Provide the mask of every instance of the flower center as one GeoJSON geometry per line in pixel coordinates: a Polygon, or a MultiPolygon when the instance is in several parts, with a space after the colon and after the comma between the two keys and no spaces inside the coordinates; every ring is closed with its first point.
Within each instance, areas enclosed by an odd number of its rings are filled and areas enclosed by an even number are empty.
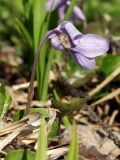
{"type": "Polygon", "coordinates": [[[60,41],[64,48],[71,48],[71,44],[69,38],[67,34],[62,33],[58,35],[58,37],[60,41]]]}

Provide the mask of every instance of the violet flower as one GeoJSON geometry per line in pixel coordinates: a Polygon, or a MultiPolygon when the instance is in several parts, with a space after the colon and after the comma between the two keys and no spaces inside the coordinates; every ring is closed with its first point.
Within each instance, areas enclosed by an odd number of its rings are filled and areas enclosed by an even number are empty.
{"type": "Polygon", "coordinates": [[[54,30],[52,30],[57,32],[55,34],[55,32],[49,36],[49,37],[51,40],[51,44],[55,49],[60,50],[67,51],[71,56],[75,62],[77,64],[83,68],[86,69],[91,69],[95,68],[96,64],[95,61],[95,57],[105,54],[108,50],[109,49],[109,45],[108,41],[104,38],[100,36],[93,34],[88,34],[84,35],[76,29],[74,25],[71,22],[65,21],[62,23],[54,30]]]}
{"type": "MultiPolygon", "coordinates": [[[[47,0],[46,5],[46,10],[49,11],[54,11],[56,8],[58,11],[58,15],[59,13],[60,20],[64,20],[65,15],[66,11],[69,6],[71,2],[70,0],[47,0]]],[[[71,20],[74,21],[78,19],[82,21],[85,21],[86,19],[84,14],[80,8],[76,6],[74,6],[73,11],[71,15],[71,20]]]]}
{"type": "Polygon", "coordinates": [[[66,21],[62,23],[58,26],[58,27],[52,30],[47,32],[41,41],[37,49],[33,64],[29,88],[28,91],[28,98],[26,110],[26,114],[28,114],[30,109],[31,103],[31,101],[33,97],[34,91],[34,87],[35,71],[36,67],[39,57],[42,46],[46,39],[49,38],[51,39],[51,43],[54,48],[58,50],[60,50],[67,51],[72,57],[75,62],[76,63],[80,66],[85,69],[93,69],[95,66],[95,57],[103,54],[108,51],[109,47],[109,45],[108,41],[100,36],[93,34],[88,34],[84,35],[76,29],[74,25],[70,22],[66,21]]]}

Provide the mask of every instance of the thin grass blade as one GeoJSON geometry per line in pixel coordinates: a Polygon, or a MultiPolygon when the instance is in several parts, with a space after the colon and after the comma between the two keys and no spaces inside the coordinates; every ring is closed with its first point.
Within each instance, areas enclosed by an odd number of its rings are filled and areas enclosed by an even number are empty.
{"type": "Polygon", "coordinates": [[[77,129],[75,123],[73,123],[72,130],[72,137],[69,151],[68,156],[68,160],[78,160],[79,154],[78,153],[78,149],[77,136],[77,129]]]}
{"type": "Polygon", "coordinates": [[[43,26],[46,15],[45,6],[46,0],[34,0],[33,7],[33,28],[34,42],[34,53],[36,52],[37,46],[38,46],[41,35],[40,35],[42,24],[43,26]]]}
{"type": "Polygon", "coordinates": [[[43,87],[42,97],[41,98],[42,100],[46,100],[47,96],[48,88],[48,83],[49,75],[52,63],[54,55],[54,49],[52,48],[51,47],[50,52],[48,55],[48,62],[46,67],[44,80],[43,87]]]}
{"type": "Polygon", "coordinates": [[[22,23],[17,17],[15,20],[17,27],[18,32],[23,36],[25,40],[28,44],[31,49],[33,45],[32,39],[29,33],[25,27],[22,23]]]}
{"type": "Polygon", "coordinates": [[[47,149],[47,137],[46,124],[44,119],[42,119],[41,123],[40,134],[39,132],[38,146],[37,148],[35,160],[47,160],[47,151],[46,153],[47,149]]]}
{"type": "Polygon", "coordinates": [[[69,8],[68,8],[64,19],[65,21],[70,19],[71,14],[75,5],[77,0],[72,0],[69,6],[69,8]]]}

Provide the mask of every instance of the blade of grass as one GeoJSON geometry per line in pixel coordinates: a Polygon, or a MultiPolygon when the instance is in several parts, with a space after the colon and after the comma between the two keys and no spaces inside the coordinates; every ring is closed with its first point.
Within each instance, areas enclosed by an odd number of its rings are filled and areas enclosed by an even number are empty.
{"type": "Polygon", "coordinates": [[[24,14],[25,18],[29,21],[30,20],[31,12],[32,4],[31,3],[26,1],[26,3],[24,3],[24,14]]]}
{"type": "MultiPolygon", "coordinates": [[[[47,96],[48,88],[48,79],[51,66],[51,62],[53,58],[53,54],[50,55],[49,53],[48,58],[47,57],[46,51],[48,50],[46,48],[49,46],[44,45],[41,50],[41,53],[39,61],[38,59],[37,72],[37,80],[39,85],[38,86],[38,95],[39,99],[44,100],[46,100],[47,96]],[[46,62],[46,58],[47,60],[48,59],[48,63],[47,66],[45,66],[46,62]]],[[[38,40],[42,38],[47,31],[49,27],[50,18],[51,16],[51,12],[47,13],[45,11],[45,7],[42,6],[45,6],[46,1],[44,0],[41,4],[42,8],[41,6],[39,9],[41,14],[42,12],[42,15],[39,14],[38,13],[39,11],[36,11],[36,7],[39,3],[39,2],[34,5],[35,12],[33,13],[35,14],[33,15],[38,14],[37,16],[38,17],[34,17],[35,21],[34,19],[34,47],[35,51],[38,44],[38,40]],[[36,28],[36,24],[39,19],[40,19],[40,21],[37,25],[37,27],[36,28]],[[46,22],[45,20],[46,18],[46,22]],[[40,36],[39,34],[40,32],[40,36]]],[[[54,4],[54,1],[53,2],[54,4]]]]}
{"type": "Polygon", "coordinates": [[[25,27],[20,20],[16,18],[15,20],[16,22],[17,28],[19,32],[24,38],[25,40],[28,44],[31,49],[33,45],[33,43],[32,39],[29,33],[25,27]]]}
{"type": "MultiPolygon", "coordinates": [[[[43,100],[41,98],[41,97],[43,90],[44,77],[45,71],[46,57],[47,46],[45,43],[41,49],[41,53],[40,58],[38,61],[38,66],[39,74],[38,72],[39,76],[39,84],[38,93],[39,99],[43,100]]],[[[42,36],[44,36],[44,35],[47,31],[47,27],[45,23],[44,24],[44,25],[42,29],[42,34],[41,32],[42,36]]]]}
{"type": "MultiPolygon", "coordinates": [[[[33,26],[34,48],[34,52],[35,54],[38,45],[41,38],[46,33],[47,29],[45,22],[46,14],[45,10],[45,6],[46,0],[35,0],[33,4],[33,26]]],[[[38,95],[39,99],[41,99],[42,85],[43,78],[44,74],[45,64],[45,47],[43,45],[43,47],[41,50],[40,60],[39,58],[38,63],[36,70],[36,77],[39,85],[38,86],[38,95]]]]}
{"type": "Polygon", "coordinates": [[[40,132],[38,141],[38,145],[36,155],[35,160],[47,160],[47,151],[46,153],[47,149],[47,137],[46,124],[44,119],[42,119],[41,124],[40,132]]]}
{"type": "Polygon", "coordinates": [[[41,0],[43,1],[39,0],[34,0],[33,7],[33,28],[34,42],[34,54],[36,50],[39,43],[40,38],[41,36],[40,34],[41,28],[45,19],[46,14],[45,10],[45,6],[46,0],[41,0]]]}
{"type": "Polygon", "coordinates": [[[43,88],[43,90],[41,98],[43,101],[46,100],[47,96],[48,88],[48,83],[49,75],[52,63],[54,55],[54,49],[52,48],[51,47],[50,52],[48,55],[48,62],[46,68],[44,79],[43,88]]]}
{"type": "Polygon", "coordinates": [[[75,123],[73,123],[72,130],[72,137],[69,151],[67,160],[78,160],[79,154],[78,153],[78,149],[77,136],[77,129],[75,123]]]}
{"type": "Polygon", "coordinates": [[[70,19],[71,14],[75,5],[77,0],[72,0],[70,4],[68,9],[67,10],[66,14],[64,18],[65,21],[70,19]]]}
{"type": "Polygon", "coordinates": [[[23,14],[24,12],[23,0],[12,0],[12,3],[16,5],[15,6],[19,9],[20,9],[20,10],[23,14]]]}
{"type": "Polygon", "coordinates": [[[67,129],[68,126],[69,128],[71,124],[70,123],[68,116],[64,116],[62,119],[62,121],[64,125],[67,129]]]}
{"type": "Polygon", "coordinates": [[[10,95],[6,90],[4,86],[0,83],[0,119],[2,119],[5,115],[7,112],[10,105],[12,101],[12,97],[10,95]]]}
{"type": "MultiPolygon", "coordinates": [[[[53,60],[53,56],[51,54],[50,57],[45,51],[46,49],[46,52],[49,46],[48,45],[44,45],[41,51],[41,56],[39,62],[38,61],[39,65],[38,67],[39,69],[39,73],[41,74],[39,78],[40,78],[40,85],[37,87],[39,87],[38,90],[39,93],[38,94],[40,99],[42,100],[46,100],[47,96],[48,88],[48,83],[47,84],[45,79],[47,79],[47,82],[48,80],[50,69],[48,68],[51,68],[51,55],[52,57],[53,60]],[[45,68],[45,61],[47,57],[48,56],[49,56],[48,58],[48,64],[45,68]],[[46,86],[44,89],[45,84],[46,86]]],[[[52,13],[51,11],[47,14],[47,18],[46,23],[45,22],[43,28],[42,32],[42,35],[44,35],[47,30],[49,26],[51,14],[52,13]]],[[[53,2],[54,4],[54,1],[53,2]]]]}
{"type": "Polygon", "coordinates": [[[35,0],[27,0],[30,2],[28,3],[32,5],[34,1],[35,0]]]}
{"type": "Polygon", "coordinates": [[[54,98],[58,101],[60,100],[60,99],[59,95],[55,89],[53,89],[54,98]]]}

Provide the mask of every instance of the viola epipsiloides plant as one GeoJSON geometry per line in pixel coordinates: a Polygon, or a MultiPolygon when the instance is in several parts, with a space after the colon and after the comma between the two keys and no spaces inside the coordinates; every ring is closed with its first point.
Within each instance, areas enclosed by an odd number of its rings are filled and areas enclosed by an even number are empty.
{"type": "MultiPolygon", "coordinates": [[[[66,12],[71,3],[71,0],[47,0],[46,5],[46,11],[52,11],[57,10],[58,12],[58,13],[60,20],[64,20],[64,18],[66,14],[66,12]]],[[[86,21],[86,18],[83,12],[79,7],[75,5],[73,8],[73,10],[71,14],[71,19],[74,23],[78,18],[78,20],[85,21],[86,21]]],[[[82,0],[78,0],[79,2],[82,0]]]]}
{"type": "Polygon", "coordinates": [[[39,57],[40,51],[41,48],[44,42],[47,38],[51,40],[51,44],[54,49],[59,50],[67,52],[69,54],[76,64],[85,69],[89,70],[95,68],[96,64],[95,59],[95,57],[105,54],[108,50],[109,49],[109,45],[108,41],[104,38],[98,35],[94,34],[82,34],[72,23],[68,21],[64,21],[56,28],[52,30],[47,32],[45,36],[43,38],[38,47],[35,57],[32,69],[32,71],[30,83],[28,94],[28,102],[27,107],[29,108],[31,104],[31,102],[33,95],[34,91],[33,86],[35,75],[35,71],[37,62],[39,57]]]}

